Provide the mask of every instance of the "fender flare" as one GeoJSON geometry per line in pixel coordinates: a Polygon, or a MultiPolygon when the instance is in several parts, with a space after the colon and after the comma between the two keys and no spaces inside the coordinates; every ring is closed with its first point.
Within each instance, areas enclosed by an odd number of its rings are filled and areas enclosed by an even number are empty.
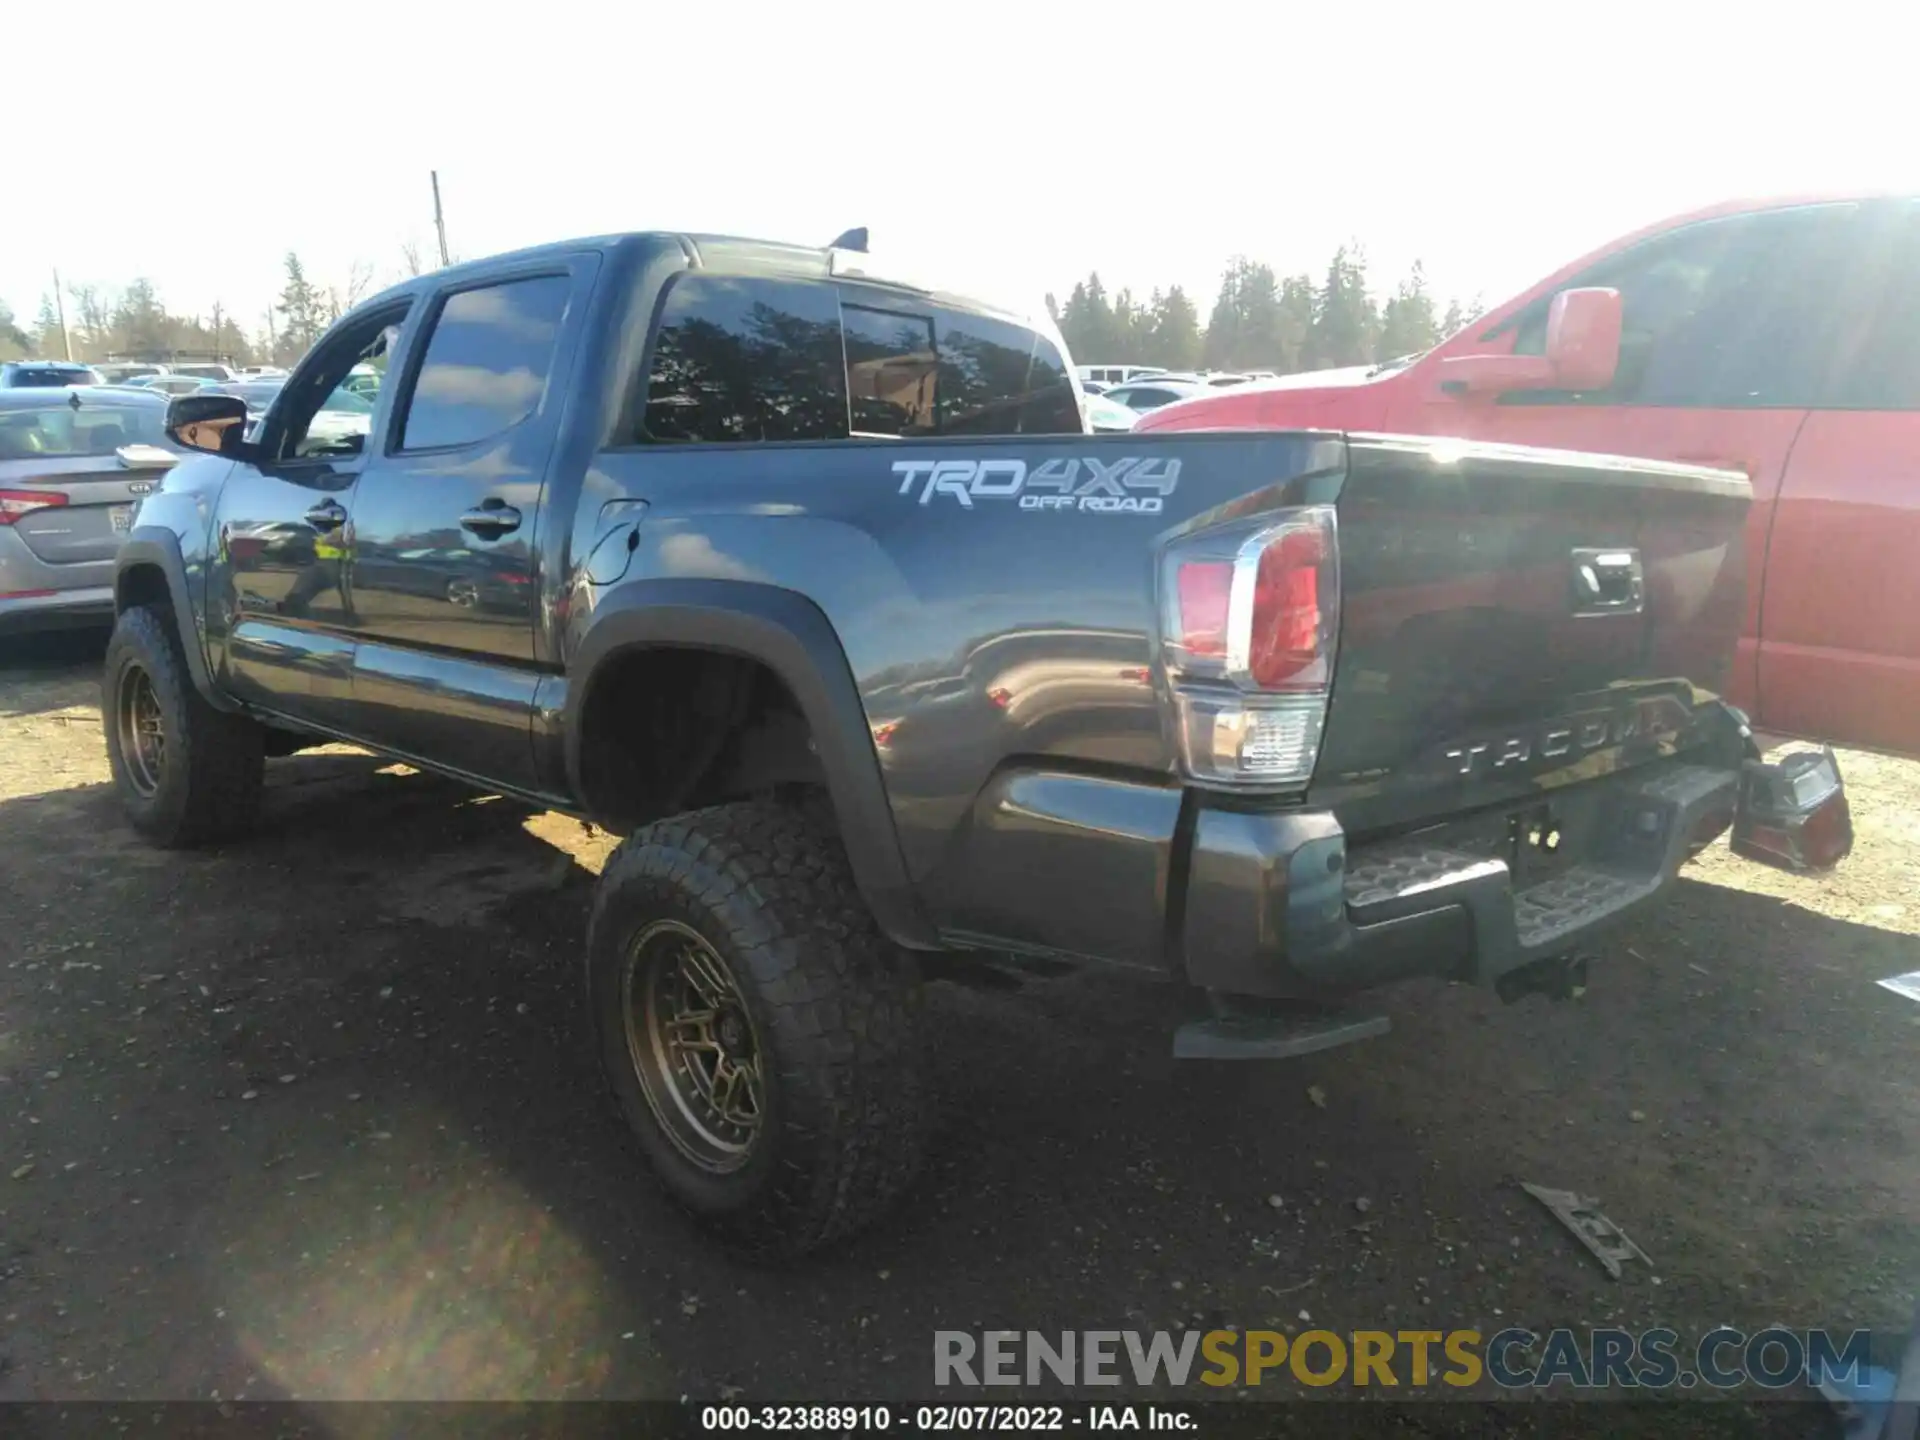
{"type": "Polygon", "coordinates": [[[900,945],[918,949],[938,948],[937,936],[922,912],[907,870],[867,717],[848,659],[827,616],[800,593],[763,583],[737,580],[663,578],[623,581],[595,597],[593,617],[569,659],[565,729],[565,761],[570,789],[583,801],[581,727],[597,670],[616,655],[629,649],[673,647],[712,650],[759,662],[780,678],[800,705],[815,744],[856,884],[885,935],[900,945]]]}
{"type": "Polygon", "coordinates": [[[163,574],[188,667],[195,689],[216,709],[231,713],[240,708],[220,694],[214,685],[206,653],[199,609],[192,603],[185,562],[177,534],[162,526],[136,526],[118,549],[115,562],[114,595],[116,616],[128,606],[124,579],[128,571],[138,566],[154,566],[163,574]]]}

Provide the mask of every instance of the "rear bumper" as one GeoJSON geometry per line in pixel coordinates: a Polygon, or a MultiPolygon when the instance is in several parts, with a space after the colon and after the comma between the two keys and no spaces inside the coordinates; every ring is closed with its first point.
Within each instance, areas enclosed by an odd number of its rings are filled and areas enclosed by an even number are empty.
{"type": "Polygon", "coordinates": [[[972,882],[970,924],[942,928],[949,944],[1080,956],[1172,974],[1217,995],[1322,1000],[1422,975],[1490,985],[1527,966],[1583,949],[1602,931],[1659,897],[1690,857],[1733,826],[1738,853],[1789,869],[1826,869],[1845,854],[1852,838],[1844,788],[1831,753],[1771,767],[1740,753],[1745,742],[1732,733],[1711,755],[1669,760],[1566,787],[1528,803],[1436,824],[1411,835],[1353,845],[1332,812],[1229,809],[1194,793],[1092,777],[1027,772],[1003,775],[977,809],[964,873],[972,882]]]}
{"type": "Polygon", "coordinates": [[[67,628],[79,628],[111,622],[114,615],[114,591],[111,585],[65,589],[0,598],[0,635],[67,628]]]}
{"type": "Polygon", "coordinates": [[[0,635],[81,626],[110,621],[114,614],[112,559],[59,564],[40,559],[11,527],[0,527],[0,635]]]}
{"type": "Polygon", "coordinates": [[[1419,975],[1491,984],[1510,971],[1569,951],[1652,900],[1670,883],[1683,863],[1733,823],[1741,779],[1735,770],[1677,763],[1584,787],[1554,800],[1549,820],[1516,810],[1433,827],[1414,836],[1351,848],[1332,815],[1201,812],[1195,825],[1179,948],[1187,979],[1209,990],[1268,998],[1327,997],[1419,975]],[[1538,831],[1581,858],[1560,867],[1529,836],[1538,831]]]}

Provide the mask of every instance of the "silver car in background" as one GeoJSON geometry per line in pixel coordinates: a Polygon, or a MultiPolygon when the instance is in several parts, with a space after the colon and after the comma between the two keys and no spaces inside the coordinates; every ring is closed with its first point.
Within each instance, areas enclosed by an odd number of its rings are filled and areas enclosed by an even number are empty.
{"type": "Polygon", "coordinates": [[[126,388],[71,387],[58,389],[0,389],[0,635],[112,621],[113,560],[120,542],[131,526],[140,497],[152,491],[180,456],[163,431],[168,397],[126,388]]]}

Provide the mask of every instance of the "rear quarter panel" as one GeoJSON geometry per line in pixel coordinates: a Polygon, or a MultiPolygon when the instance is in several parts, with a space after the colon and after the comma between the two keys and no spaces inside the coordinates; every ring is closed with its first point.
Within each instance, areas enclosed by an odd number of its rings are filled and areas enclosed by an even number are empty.
{"type": "MultiPolygon", "coordinates": [[[[646,503],[630,563],[619,579],[730,579],[799,593],[826,614],[855,678],[909,874],[937,916],[964,866],[972,812],[998,770],[1019,764],[1175,786],[1174,757],[1158,703],[1153,561],[1165,536],[1252,493],[1336,479],[1344,446],[1337,438],[1293,435],[1198,436],[1152,441],[1123,436],[1028,437],[1009,441],[634,449],[601,453],[588,473],[573,548],[582,559],[594,546],[599,515],[624,515],[620,501],[646,503]],[[1072,494],[1035,482],[1049,461],[1073,464],[1072,494]],[[1000,462],[932,484],[936,464],[1000,462]],[[1115,477],[1101,483],[1089,461],[1115,477]]],[[[580,581],[573,590],[562,647],[571,653],[590,626],[600,587],[580,581]]]]}

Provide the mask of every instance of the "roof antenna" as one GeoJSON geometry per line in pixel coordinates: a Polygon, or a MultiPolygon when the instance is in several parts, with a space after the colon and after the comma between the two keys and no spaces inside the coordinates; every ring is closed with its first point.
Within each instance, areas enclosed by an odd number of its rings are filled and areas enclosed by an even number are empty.
{"type": "Polygon", "coordinates": [[[832,242],[829,248],[867,253],[869,236],[867,227],[857,227],[844,232],[832,242]]]}

